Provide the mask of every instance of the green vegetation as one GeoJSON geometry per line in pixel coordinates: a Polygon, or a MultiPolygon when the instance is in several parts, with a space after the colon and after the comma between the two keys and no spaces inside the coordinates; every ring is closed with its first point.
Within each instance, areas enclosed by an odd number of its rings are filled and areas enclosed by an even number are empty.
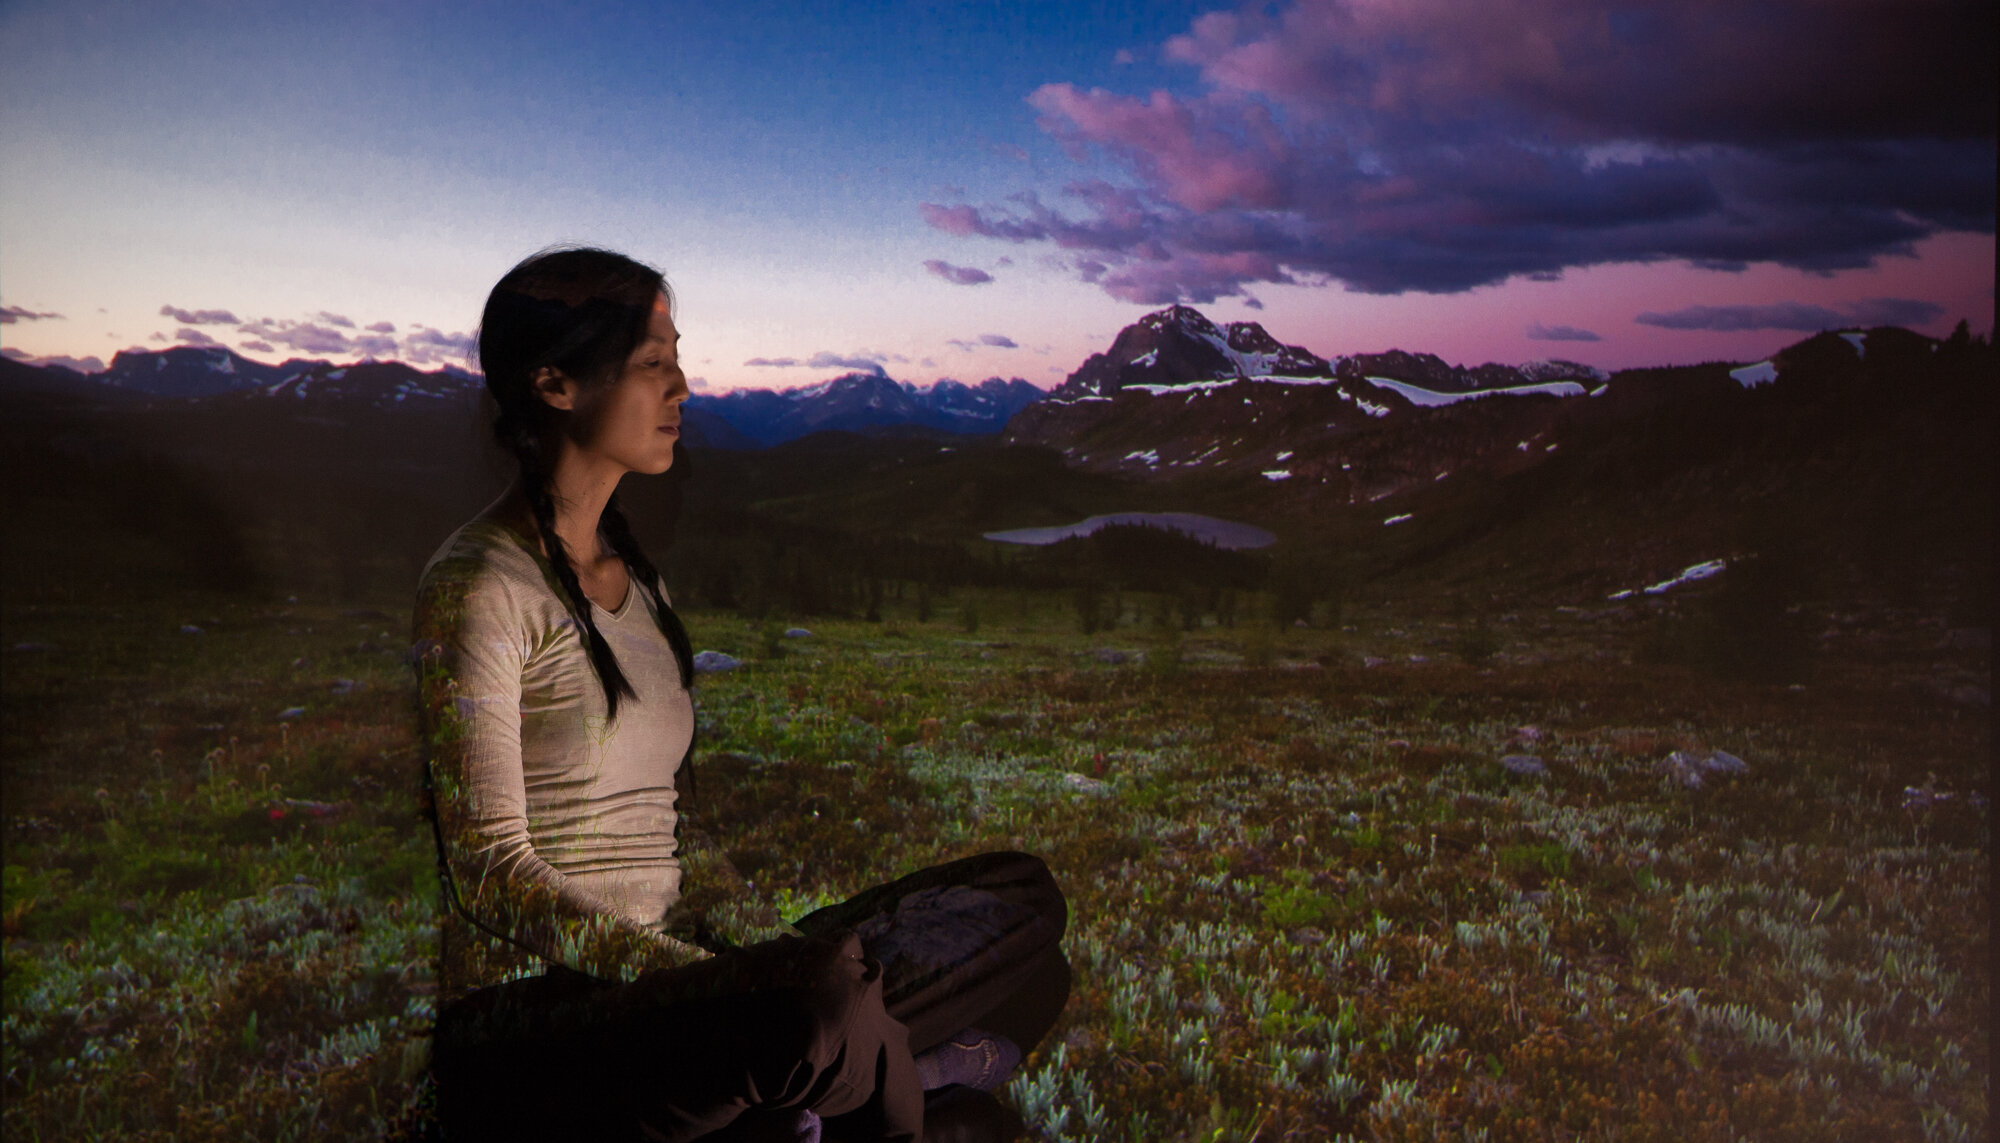
{"type": "MultiPolygon", "coordinates": [[[[1884,678],[1938,654],[1934,631],[1819,661],[1811,690],[1719,680],[1699,671],[1629,662],[1642,628],[1492,621],[1507,646],[1479,667],[1447,652],[1463,629],[1418,613],[1345,604],[1346,630],[1163,624],[1143,663],[1099,658],[1106,635],[1080,633],[1074,592],[959,587],[933,617],[927,592],[869,591],[882,620],[815,618],[810,639],[780,640],[790,614],[688,610],[696,645],[747,660],[700,683],[702,814],[742,870],[792,916],[917,867],[987,849],[1022,848],[1045,856],[1070,897],[1074,993],[1059,1025],[1005,1092],[1044,1140],[1468,1139],[1772,1140],[1981,1138],[1989,1127],[1988,713],[1884,678]],[[1673,751],[1730,750],[1750,767],[1689,787],[1661,767],[1673,751]],[[1531,748],[1547,774],[1510,774],[1496,760],[1531,748]],[[1923,782],[1955,796],[1906,810],[1904,788],[1923,782]],[[965,639],[964,614],[977,608],[989,641],[965,639]]],[[[9,605],[5,614],[4,1133],[8,1139],[375,1139],[402,1114],[425,1060],[436,933],[431,838],[419,817],[409,672],[400,659],[408,612],[205,596],[9,605]]]]}

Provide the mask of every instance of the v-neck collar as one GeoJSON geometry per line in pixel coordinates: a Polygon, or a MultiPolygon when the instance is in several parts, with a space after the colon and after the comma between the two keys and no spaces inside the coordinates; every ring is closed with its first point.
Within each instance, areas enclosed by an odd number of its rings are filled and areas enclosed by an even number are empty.
{"type": "MultiPolygon", "coordinates": [[[[561,597],[560,582],[550,562],[533,542],[511,525],[494,517],[480,517],[481,521],[499,529],[532,558],[543,572],[546,581],[556,588],[558,596],[561,597]]],[[[615,620],[622,620],[631,609],[637,589],[636,579],[628,566],[627,571],[627,590],[619,606],[614,610],[605,608],[596,601],[586,598],[590,605],[615,620]]]]}

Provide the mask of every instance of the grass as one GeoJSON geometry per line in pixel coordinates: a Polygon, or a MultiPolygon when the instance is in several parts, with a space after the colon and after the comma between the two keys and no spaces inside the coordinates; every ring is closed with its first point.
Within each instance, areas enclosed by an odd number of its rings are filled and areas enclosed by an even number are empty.
{"type": "MultiPolygon", "coordinates": [[[[1061,1021],[1005,1092],[1043,1140],[1942,1140],[1983,1138],[1989,1122],[1988,715],[1916,686],[1937,637],[1906,627],[1845,657],[1823,654],[1808,688],[1726,682],[1630,658],[1638,632],[1561,616],[1497,618],[1464,656],[1458,626],[1406,606],[1350,607],[1342,630],[1198,627],[1165,638],[1138,621],[1083,637],[1064,598],[958,591],[921,624],[910,601],[885,601],[886,623],[814,619],[793,639],[723,612],[688,615],[697,646],[743,656],[744,669],[702,679],[702,815],[747,876],[794,916],[911,869],[1003,846],[1043,855],[1070,896],[1074,993],[1061,1021]],[[1690,787],[1660,768],[1673,750],[1735,753],[1750,769],[1690,787]],[[1956,796],[1905,810],[1905,788],[1923,780],[1956,796]],[[1534,753],[1547,772],[1521,775],[1498,765],[1505,753],[1534,753]]],[[[424,1062],[436,937],[431,838],[415,812],[417,776],[405,603],[363,609],[171,595],[110,607],[11,603],[5,614],[4,1134],[11,1140],[377,1138],[399,1117],[424,1062]]]]}

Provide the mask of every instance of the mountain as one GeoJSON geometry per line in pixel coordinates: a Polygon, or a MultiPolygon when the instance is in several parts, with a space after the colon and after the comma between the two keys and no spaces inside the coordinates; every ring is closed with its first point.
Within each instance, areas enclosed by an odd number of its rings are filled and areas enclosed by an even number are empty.
{"type": "Polygon", "coordinates": [[[1298,377],[1332,377],[1329,363],[1301,347],[1282,345],[1255,323],[1233,323],[1220,328],[1192,307],[1177,305],[1148,315],[1120,331],[1107,352],[1092,355],[1051,396],[1066,400],[1108,395],[1134,385],[1179,385],[1191,382],[1274,375],[1298,377]]]}
{"type": "Polygon", "coordinates": [[[1051,396],[1068,401],[1114,394],[1134,386],[1180,386],[1205,382],[1276,377],[1289,378],[1389,379],[1447,393],[1471,392],[1569,379],[1603,382],[1607,375],[1592,367],[1562,360],[1537,361],[1518,366],[1489,363],[1474,367],[1450,366],[1436,356],[1397,350],[1324,359],[1299,346],[1281,344],[1256,322],[1235,322],[1219,327],[1193,307],[1177,305],[1149,314],[1119,332],[1108,351],[1090,356],[1051,396]]]}
{"type": "MultiPolygon", "coordinates": [[[[221,347],[179,346],[155,352],[139,350],[120,352],[106,371],[89,375],[57,365],[35,366],[7,359],[3,383],[8,391],[75,395],[96,398],[238,403],[274,400],[302,415],[338,418],[362,405],[382,410],[436,406],[454,409],[474,404],[484,385],[478,375],[450,366],[426,373],[399,362],[366,361],[344,366],[325,361],[293,359],[276,366],[254,361],[221,347]]],[[[819,383],[786,390],[740,390],[717,396],[695,395],[683,407],[683,439],[691,447],[738,450],[763,448],[816,431],[896,432],[925,437],[998,432],[1015,412],[1046,394],[1021,379],[990,378],[972,386],[947,377],[928,387],[893,380],[878,370],[851,373],[819,383]]]]}
{"type": "Polygon", "coordinates": [[[852,372],[820,383],[783,390],[741,389],[717,396],[695,395],[683,405],[687,415],[704,414],[724,424],[746,444],[726,443],[719,433],[711,442],[714,447],[767,447],[817,431],[842,430],[861,432],[911,425],[958,434],[992,433],[1001,429],[1016,412],[1046,395],[1020,378],[1004,380],[994,376],[974,386],[944,378],[927,387],[896,381],[877,370],[852,372]]]}

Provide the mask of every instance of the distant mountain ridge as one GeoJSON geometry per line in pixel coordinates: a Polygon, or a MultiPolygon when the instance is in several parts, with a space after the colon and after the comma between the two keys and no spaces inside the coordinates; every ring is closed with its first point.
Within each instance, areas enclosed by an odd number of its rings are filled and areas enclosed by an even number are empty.
{"type": "MultiPolygon", "coordinates": [[[[159,351],[125,350],[102,373],[84,374],[63,366],[6,361],[5,375],[13,386],[91,396],[121,395],[191,401],[290,400],[325,411],[362,404],[381,410],[474,401],[484,388],[482,376],[453,366],[423,372],[401,362],[368,360],[344,366],[321,360],[292,359],[276,366],[246,358],[224,347],[177,346],[159,351]]],[[[1047,394],[1020,378],[989,378],[973,386],[947,377],[927,386],[891,379],[879,370],[849,373],[813,384],[781,390],[744,389],[718,395],[696,394],[683,405],[684,438],[690,446],[756,450],[829,428],[864,432],[903,426],[951,434],[997,433],[1017,411],[1047,394]]]]}
{"type": "Polygon", "coordinates": [[[856,431],[910,424],[953,433],[990,433],[1000,431],[1019,410],[1048,395],[1019,377],[1003,380],[996,375],[972,386],[947,377],[925,387],[893,380],[882,371],[856,371],[814,384],[781,390],[741,389],[718,395],[695,394],[683,406],[690,413],[703,413],[720,420],[751,443],[746,447],[766,447],[817,431],[833,429],[856,431]]]}

